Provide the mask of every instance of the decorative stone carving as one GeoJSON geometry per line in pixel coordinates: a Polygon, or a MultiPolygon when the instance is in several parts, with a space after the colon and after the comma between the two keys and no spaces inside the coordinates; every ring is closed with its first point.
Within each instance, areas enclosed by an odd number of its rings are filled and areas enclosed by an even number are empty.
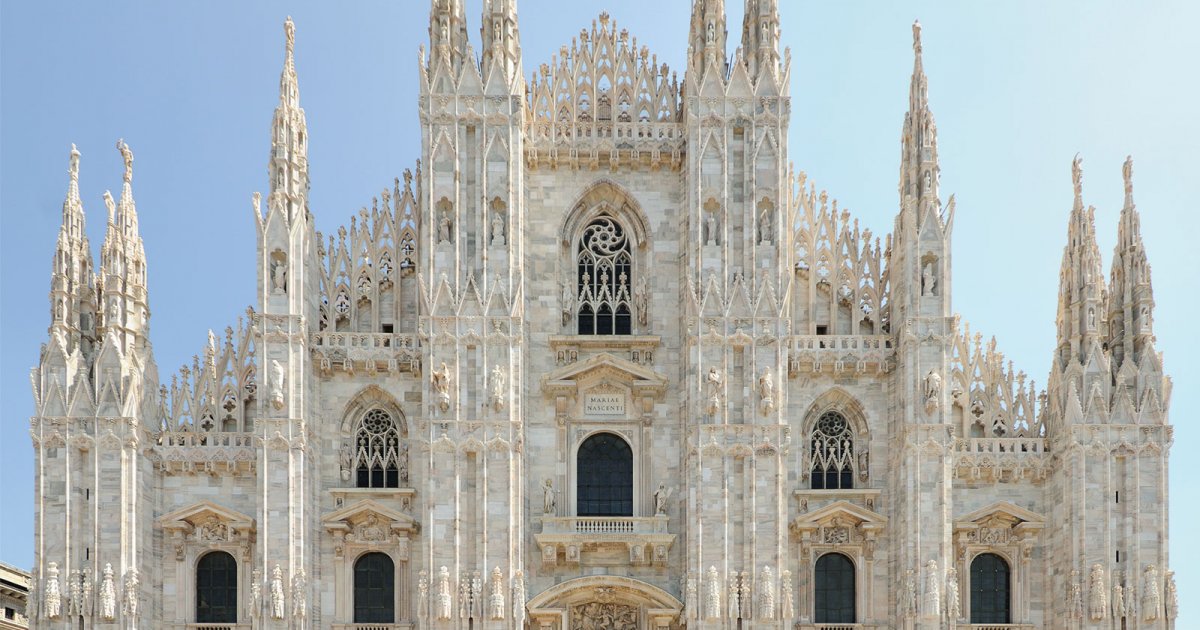
{"type": "Polygon", "coordinates": [[[137,568],[130,568],[125,572],[124,579],[124,608],[123,612],[127,619],[137,619],[140,603],[140,577],[137,568]]]}
{"type": "Polygon", "coordinates": [[[667,502],[673,490],[666,488],[665,484],[660,483],[657,489],[653,495],[656,515],[666,515],[667,502]]]}
{"type": "Polygon", "coordinates": [[[905,574],[904,587],[904,612],[907,617],[914,617],[917,613],[917,594],[916,579],[913,569],[908,569],[905,574]]]}
{"type": "Polygon", "coordinates": [[[688,619],[696,619],[699,613],[698,606],[698,587],[695,572],[689,571],[683,579],[684,605],[683,618],[688,619]]]}
{"type": "Polygon", "coordinates": [[[576,307],[577,298],[575,281],[571,280],[564,280],[562,284],[561,299],[561,312],[563,325],[568,324],[574,315],[576,307]]]}
{"type": "Polygon", "coordinates": [[[505,599],[503,579],[502,573],[499,567],[494,567],[491,576],[491,584],[490,607],[489,618],[493,620],[503,620],[505,617],[505,599]]]}
{"type": "Polygon", "coordinates": [[[418,604],[417,611],[418,619],[424,620],[428,618],[429,612],[429,579],[428,572],[422,568],[418,575],[418,604]]]}
{"type": "Polygon", "coordinates": [[[1124,589],[1121,583],[1121,572],[1115,572],[1113,579],[1113,584],[1112,603],[1114,620],[1118,622],[1126,617],[1126,610],[1124,589]]]}
{"type": "Polygon", "coordinates": [[[1160,614],[1161,605],[1158,582],[1158,573],[1155,565],[1148,565],[1143,571],[1142,602],[1143,619],[1147,621],[1153,621],[1158,619],[1160,614]]]}
{"type": "Polygon", "coordinates": [[[923,606],[922,615],[929,617],[940,617],[941,612],[940,599],[940,584],[942,576],[938,569],[937,561],[932,560],[928,560],[925,566],[925,585],[923,599],[923,606]]]}
{"type": "Polygon", "coordinates": [[[503,246],[506,244],[505,233],[505,224],[503,212],[494,211],[490,223],[490,244],[494,246],[503,246]]]}
{"type": "Polygon", "coordinates": [[[1137,594],[1136,575],[1131,572],[1127,577],[1127,582],[1125,586],[1125,610],[1127,619],[1136,620],[1138,613],[1138,601],[1137,594]]]}
{"type": "Polygon", "coordinates": [[[922,268],[921,285],[921,295],[926,296],[933,296],[937,295],[937,280],[935,266],[935,261],[926,261],[922,268]]]}
{"type": "Polygon", "coordinates": [[[643,327],[648,325],[649,288],[647,279],[643,276],[638,282],[633,292],[633,303],[638,322],[643,327]]]}
{"type": "Polygon", "coordinates": [[[453,612],[453,606],[450,582],[450,575],[446,566],[441,566],[438,573],[437,616],[438,620],[448,620],[452,618],[453,612]]]}
{"type": "Polygon", "coordinates": [[[340,474],[343,481],[350,481],[352,474],[353,450],[349,443],[343,442],[339,450],[339,462],[340,474]]]}
{"type": "Polygon", "coordinates": [[[436,398],[436,403],[439,410],[444,413],[448,411],[450,407],[450,398],[451,374],[446,363],[442,362],[439,369],[433,371],[431,375],[431,382],[436,398]]]}
{"type": "Polygon", "coordinates": [[[100,617],[106,621],[112,621],[116,616],[117,599],[114,578],[114,574],[111,563],[106,563],[103,570],[99,595],[100,603],[100,617]]]}
{"type": "Polygon", "coordinates": [[[751,619],[753,615],[752,596],[752,591],[753,583],[749,572],[744,571],[740,573],[739,586],[740,607],[741,617],[745,620],[751,619]]]}
{"type": "Polygon", "coordinates": [[[279,294],[286,292],[287,276],[287,261],[285,256],[281,252],[277,252],[271,256],[270,267],[270,278],[272,293],[279,294]]]}
{"type": "Polygon", "coordinates": [[[1167,619],[1173,620],[1178,617],[1179,604],[1174,572],[1169,570],[1165,572],[1166,580],[1166,590],[1165,597],[1166,615],[1167,619]]]}
{"type": "Polygon", "coordinates": [[[82,571],[81,580],[82,597],[81,616],[90,617],[93,613],[93,589],[94,585],[90,568],[85,567],[82,571]]]}
{"type": "Polygon", "coordinates": [[[523,628],[525,616],[525,583],[522,571],[516,571],[513,576],[512,581],[512,614],[514,623],[513,628],[523,628]]]}
{"type": "Polygon", "coordinates": [[[223,542],[229,539],[229,531],[228,524],[215,516],[210,516],[203,521],[197,531],[197,538],[203,542],[223,542]]]}
{"type": "Polygon", "coordinates": [[[508,398],[507,383],[507,376],[503,368],[497,364],[492,369],[489,378],[491,405],[496,412],[500,411],[504,408],[508,398]]]}
{"type": "Polygon", "coordinates": [[[292,601],[292,617],[298,619],[302,619],[306,617],[307,611],[307,599],[306,576],[304,569],[300,567],[292,579],[292,587],[291,591],[292,601]]]}
{"type": "Polygon", "coordinates": [[[633,606],[614,603],[605,603],[598,601],[572,606],[571,611],[572,628],[615,630],[637,630],[638,624],[638,609],[633,606]]]}
{"type": "Polygon", "coordinates": [[[250,587],[250,592],[248,604],[248,618],[256,620],[259,618],[262,608],[262,586],[263,578],[261,570],[255,568],[252,573],[252,577],[250,587]]]}
{"type": "Polygon", "coordinates": [[[72,618],[77,617],[83,614],[82,597],[82,578],[79,570],[72,570],[68,577],[67,617],[72,618]]]}
{"type": "Polygon", "coordinates": [[[557,505],[556,496],[556,492],[553,486],[552,479],[548,478],[544,480],[543,491],[543,514],[555,514],[557,505]]]}
{"type": "Polygon", "coordinates": [[[1082,591],[1080,580],[1080,573],[1077,569],[1071,571],[1068,587],[1069,589],[1069,596],[1068,600],[1069,606],[1069,616],[1074,619],[1084,619],[1084,609],[1082,591]]]}
{"type": "Polygon", "coordinates": [[[381,542],[387,540],[388,536],[387,527],[380,523],[378,516],[374,513],[370,513],[365,520],[360,523],[355,527],[353,535],[355,541],[364,542],[381,542]]]}
{"type": "Polygon", "coordinates": [[[942,379],[936,370],[932,369],[924,376],[923,388],[925,409],[927,413],[931,415],[936,412],[940,404],[942,379]]]}
{"type": "Polygon", "coordinates": [[[283,582],[282,571],[280,565],[276,564],[272,570],[272,576],[270,582],[270,601],[271,619],[280,620],[285,617],[285,596],[283,582]]]}
{"type": "Polygon", "coordinates": [[[46,616],[51,619],[58,619],[61,614],[61,593],[59,579],[59,571],[56,562],[49,562],[47,566],[47,572],[44,601],[46,616]]]}
{"type": "Polygon", "coordinates": [[[961,603],[957,571],[953,566],[948,566],[946,578],[946,607],[947,619],[953,624],[961,615],[961,603]]]}
{"type": "Polygon", "coordinates": [[[282,410],[285,405],[285,381],[286,379],[284,367],[278,360],[272,359],[271,364],[270,401],[275,410],[282,410]]]}
{"type": "Polygon", "coordinates": [[[791,571],[786,569],[781,572],[781,616],[785,621],[791,619],[795,616],[794,593],[791,571]]]}
{"type": "Polygon", "coordinates": [[[775,586],[774,573],[770,566],[764,566],[760,579],[759,603],[758,619],[769,620],[775,618],[775,586]]]}
{"type": "Polygon", "coordinates": [[[758,377],[757,390],[759,397],[759,406],[763,416],[768,414],[775,409],[775,386],[773,373],[770,366],[766,366],[758,377]]]}
{"type": "Polygon", "coordinates": [[[717,414],[721,407],[721,400],[723,380],[722,372],[711,366],[705,378],[706,386],[706,396],[707,400],[706,411],[709,415],[713,415],[717,414]]]}
{"type": "Polygon", "coordinates": [[[728,617],[731,620],[736,620],[741,616],[740,597],[741,592],[738,575],[736,571],[731,571],[728,582],[728,603],[727,607],[728,617]]]}
{"type": "Polygon", "coordinates": [[[715,566],[710,566],[707,579],[708,591],[705,612],[705,618],[712,620],[719,619],[721,615],[721,597],[722,583],[715,566]]]}
{"type": "Polygon", "coordinates": [[[1089,599],[1089,616],[1092,621],[1100,621],[1105,620],[1108,608],[1107,595],[1107,587],[1105,583],[1105,572],[1103,567],[1100,563],[1096,563],[1091,566],[1089,580],[1090,584],[1089,599]]]}

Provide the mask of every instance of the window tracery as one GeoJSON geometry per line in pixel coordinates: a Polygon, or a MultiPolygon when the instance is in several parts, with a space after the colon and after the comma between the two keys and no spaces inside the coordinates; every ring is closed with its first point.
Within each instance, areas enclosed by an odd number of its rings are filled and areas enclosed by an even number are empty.
{"type": "Polygon", "coordinates": [[[632,258],[630,240],[621,224],[611,216],[601,215],[591,221],[583,231],[578,243],[577,257],[578,333],[589,335],[632,335],[631,281],[632,273],[632,258]]]}
{"type": "Polygon", "coordinates": [[[843,415],[835,411],[827,411],[820,416],[814,426],[811,438],[811,477],[813,489],[853,489],[855,461],[854,448],[854,435],[849,423],[843,415]]]}
{"type": "Polygon", "coordinates": [[[355,434],[355,444],[350,468],[356,471],[357,487],[374,488],[395,488],[408,480],[408,456],[407,445],[401,441],[398,427],[395,421],[387,411],[376,408],[367,412],[360,421],[355,434]]]}

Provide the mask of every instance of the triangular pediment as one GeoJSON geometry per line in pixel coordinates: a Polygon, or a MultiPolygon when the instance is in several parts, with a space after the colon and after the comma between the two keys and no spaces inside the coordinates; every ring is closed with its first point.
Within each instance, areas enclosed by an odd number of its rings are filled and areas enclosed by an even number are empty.
{"type": "Polygon", "coordinates": [[[864,507],[851,503],[845,500],[839,500],[798,517],[793,521],[792,528],[797,530],[816,529],[835,525],[859,527],[863,529],[882,529],[887,521],[887,517],[864,507]]]}
{"type": "Polygon", "coordinates": [[[972,512],[956,520],[955,525],[956,529],[966,529],[978,527],[1007,527],[1014,528],[1020,526],[1030,529],[1041,529],[1044,525],[1044,518],[1038,514],[1006,501],[1000,501],[972,512]]]}
{"type": "Polygon", "coordinates": [[[366,538],[370,537],[370,528],[379,528],[383,531],[398,530],[416,532],[419,528],[416,521],[411,517],[387,507],[372,499],[364,499],[323,516],[322,523],[326,529],[356,532],[367,532],[366,538]]]}
{"type": "Polygon", "coordinates": [[[158,518],[159,526],[166,530],[182,530],[190,532],[198,528],[209,528],[224,527],[234,531],[253,531],[255,524],[254,519],[233,509],[227,508],[208,501],[202,501],[174,511],[158,518]]]}
{"type": "Polygon", "coordinates": [[[565,366],[543,376],[543,389],[549,392],[576,393],[581,383],[588,383],[606,381],[624,384],[635,390],[663,391],[667,383],[666,378],[649,368],[618,357],[609,353],[603,352],[585,360],[565,366]]]}

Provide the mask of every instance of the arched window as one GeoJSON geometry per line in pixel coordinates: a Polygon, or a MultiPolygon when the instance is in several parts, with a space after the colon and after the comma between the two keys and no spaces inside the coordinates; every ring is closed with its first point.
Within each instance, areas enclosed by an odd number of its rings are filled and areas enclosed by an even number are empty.
{"type": "Polygon", "coordinates": [[[577,263],[578,319],[578,334],[595,335],[632,335],[631,289],[632,277],[632,258],[629,239],[621,225],[613,217],[602,215],[592,220],[583,231],[578,244],[577,263]]]}
{"type": "Polygon", "coordinates": [[[815,613],[814,622],[819,623],[856,623],[856,606],[855,569],[848,557],[839,553],[827,553],[819,558],[816,562],[814,588],[815,613]]]}
{"type": "Polygon", "coordinates": [[[987,553],[974,557],[970,567],[970,619],[972,624],[1011,624],[1010,603],[1010,571],[1008,563],[996,554],[987,553]]]}
{"type": "Polygon", "coordinates": [[[633,456],[629,444],[619,436],[609,433],[600,433],[590,437],[580,445],[577,457],[578,486],[577,491],[577,516],[633,516],[633,456]]]}
{"type": "Polygon", "coordinates": [[[813,489],[853,489],[854,475],[854,436],[849,424],[843,415],[835,411],[827,411],[821,415],[813,429],[811,441],[811,456],[812,460],[811,483],[813,489]]]}
{"type": "Polygon", "coordinates": [[[357,487],[370,488],[395,488],[408,479],[407,448],[401,441],[397,424],[390,414],[382,409],[372,409],[366,413],[360,421],[356,433],[353,467],[357,475],[357,487]]]}
{"type": "Polygon", "coordinates": [[[232,555],[222,551],[214,551],[201,557],[196,567],[196,623],[237,623],[237,564],[232,555]]]}
{"type": "Polygon", "coordinates": [[[395,575],[394,562],[387,554],[376,552],[362,555],[354,564],[354,623],[394,623],[395,611],[395,594],[394,587],[395,575]]]}

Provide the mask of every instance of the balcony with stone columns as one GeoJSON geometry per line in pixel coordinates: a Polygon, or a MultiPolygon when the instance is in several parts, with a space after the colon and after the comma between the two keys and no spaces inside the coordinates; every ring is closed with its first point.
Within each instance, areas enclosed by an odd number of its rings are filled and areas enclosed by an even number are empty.
{"type": "Polygon", "coordinates": [[[611,563],[614,553],[624,553],[629,565],[665,565],[676,536],[668,532],[668,518],[665,514],[652,517],[546,517],[542,519],[542,532],[535,535],[545,566],[553,566],[559,564],[589,564],[590,560],[602,557],[611,563]]]}
{"type": "Polygon", "coordinates": [[[310,346],[314,361],[325,375],[338,371],[353,374],[357,372],[372,374],[379,372],[394,374],[402,372],[420,373],[420,351],[416,336],[411,334],[322,331],[311,335],[310,346]]]}
{"type": "Polygon", "coordinates": [[[891,335],[794,335],[786,339],[789,376],[793,377],[804,374],[874,374],[890,372],[894,364],[895,342],[891,335]]]}

